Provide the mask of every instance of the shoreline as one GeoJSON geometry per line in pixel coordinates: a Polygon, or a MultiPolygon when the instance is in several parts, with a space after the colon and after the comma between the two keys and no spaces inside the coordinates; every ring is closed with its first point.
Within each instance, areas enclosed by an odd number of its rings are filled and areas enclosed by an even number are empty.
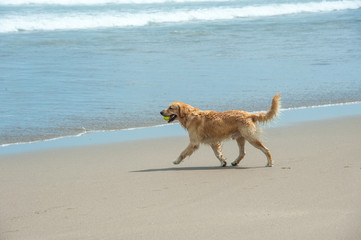
{"type": "Polygon", "coordinates": [[[187,136],[170,137],[53,149],[4,156],[0,157],[0,186],[2,209],[0,216],[0,236],[6,240],[25,239],[48,239],[52,240],[71,239],[154,239],[158,240],[174,238],[179,239],[237,239],[241,236],[246,239],[307,239],[311,240],[326,239],[342,239],[357,240],[361,234],[361,207],[359,203],[361,178],[360,148],[361,116],[322,120],[266,129],[263,142],[270,149],[275,163],[272,168],[264,167],[267,159],[260,151],[246,144],[246,155],[239,167],[230,167],[230,162],[238,155],[238,149],[234,141],[226,141],[223,145],[223,151],[228,163],[227,168],[221,168],[211,149],[204,145],[180,165],[174,166],[172,162],[188,143],[187,136]]]}
{"type": "MultiPolygon", "coordinates": [[[[11,154],[21,153],[68,147],[94,145],[147,139],[177,136],[186,136],[187,132],[177,123],[169,124],[166,123],[161,125],[147,127],[133,128],[118,130],[90,131],[71,136],[65,136],[49,139],[30,142],[7,144],[0,145],[0,156],[11,154]]],[[[268,124],[265,128],[274,127],[279,127],[297,124],[307,122],[361,115],[361,102],[352,102],[350,103],[324,105],[286,109],[281,109],[280,114],[272,123],[268,124]]]]}

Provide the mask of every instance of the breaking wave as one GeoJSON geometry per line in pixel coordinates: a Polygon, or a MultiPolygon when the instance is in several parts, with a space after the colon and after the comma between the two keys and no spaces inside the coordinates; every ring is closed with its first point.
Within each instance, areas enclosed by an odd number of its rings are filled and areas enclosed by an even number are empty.
{"type": "MultiPolygon", "coordinates": [[[[101,11],[97,11],[92,8],[87,10],[67,9],[70,11],[48,11],[23,14],[19,15],[14,11],[11,13],[5,14],[0,17],[0,33],[16,32],[21,31],[43,31],[66,30],[84,29],[107,28],[137,27],[152,24],[179,23],[183,23],[199,21],[213,21],[230,20],[238,18],[249,18],[266,17],[305,13],[315,13],[337,11],[357,9],[361,8],[361,1],[323,1],[321,2],[295,3],[276,4],[245,6],[241,7],[231,6],[211,6],[200,8],[189,8],[185,7],[181,8],[145,8],[124,10],[123,8],[106,8],[101,11]]],[[[83,4],[111,3],[115,4],[131,2],[154,3],[197,1],[198,2],[203,0],[79,0],[75,1],[65,0],[62,4],[70,3],[83,4]]],[[[58,4],[58,1],[46,0],[30,1],[32,0],[23,0],[13,1],[4,1],[22,4],[39,3],[58,4]]]]}

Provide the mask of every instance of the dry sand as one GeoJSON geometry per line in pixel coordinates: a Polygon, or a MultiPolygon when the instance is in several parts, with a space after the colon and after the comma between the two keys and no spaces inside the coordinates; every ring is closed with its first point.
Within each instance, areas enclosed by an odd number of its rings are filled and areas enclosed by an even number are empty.
{"type": "MultiPolygon", "coordinates": [[[[219,163],[208,146],[201,146],[200,150],[180,165],[174,166],[172,162],[188,143],[187,137],[176,137],[103,145],[52,150],[0,157],[0,240],[41,240],[62,239],[66,240],[119,239],[145,239],[149,240],[174,239],[278,239],[328,239],[361,239],[361,116],[306,123],[295,126],[265,129],[265,144],[272,152],[275,163],[274,168],[265,168],[266,157],[247,143],[246,148],[247,154],[239,167],[219,168],[219,163]]],[[[224,154],[230,163],[239,151],[234,140],[224,143],[224,154]]]]}

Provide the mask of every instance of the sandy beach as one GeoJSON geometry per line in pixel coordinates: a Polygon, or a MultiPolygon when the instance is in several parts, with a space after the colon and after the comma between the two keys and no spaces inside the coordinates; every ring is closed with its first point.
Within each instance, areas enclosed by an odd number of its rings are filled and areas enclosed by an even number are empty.
{"type": "Polygon", "coordinates": [[[228,160],[228,167],[221,168],[210,147],[204,145],[193,155],[178,166],[171,164],[188,143],[187,137],[173,137],[91,146],[68,148],[0,156],[0,240],[25,240],[128,239],[166,239],[302,239],[340,239],[361,239],[361,116],[309,122],[285,127],[264,129],[264,143],[271,150],[275,163],[273,168],[265,168],[266,156],[246,143],[246,156],[238,168],[229,166],[238,153],[238,149],[234,141],[225,142],[223,151],[228,160]]]}

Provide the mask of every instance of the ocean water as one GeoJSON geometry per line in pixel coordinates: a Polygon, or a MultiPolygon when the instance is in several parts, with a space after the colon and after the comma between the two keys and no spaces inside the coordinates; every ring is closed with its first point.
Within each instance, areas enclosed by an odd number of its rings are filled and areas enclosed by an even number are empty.
{"type": "Polygon", "coordinates": [[[268,109],[273,95],[280,92],[284,109],[300,108],[361,101],[361,0],[330,1],[310,0],[149,0],[0,0],[0,145],[39,141],[66,136],[75,136],[86,132],[147,127],[165,123],[158,113],[173,101],[183,101],[201,109],[262,111],[268,109]]]}

